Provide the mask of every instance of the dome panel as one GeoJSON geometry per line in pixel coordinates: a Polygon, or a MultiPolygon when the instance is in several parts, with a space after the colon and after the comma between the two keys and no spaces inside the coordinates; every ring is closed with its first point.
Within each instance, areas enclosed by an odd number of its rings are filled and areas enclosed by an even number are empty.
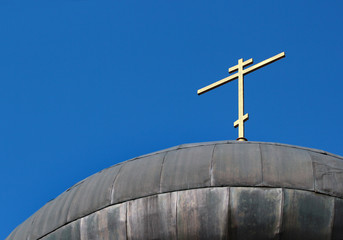
{"type": "Polygon", "coordinates": [[[292,149],[291,152],[289,147],[279,146],[264,144],[260,144],[262,156],[263,174],[263,186],[292,187],[296,186],[297,189],[314,190],[314,181],[311,157],[308,152],[300,149],[292,149]]]}
{"type": "Polygon", "coordinates": [[[105,169],[98,173],[91,176],[81,183],[77,190],[68,210],[68,215],[67,222],[69,222],[79,218],[111,204],[111,198],[113,186],[113,183],[117,176],[122,165],[118,165],[113,167],[105,169]]]}
{"type": "Polygon", "coordinates": [[[128,239],[150,239],[177,239],[176,228],[176,208],[177,192],[161,194],[156,195],[138,199],[133,201],[129,201],[127,205],[128,206],[127,223],[128,235],[128,239]],[[149,216],[149,221],[147,221],[147,216],[149,216]]]}
{"type": "Polygon", "coordinates": [[[177,239],[227,239],[228,235],[229,199],[229,188],[203,188],[201,189],[196,189],[177,192],[178,196],[177,203],[177,235],[177,239]]]}
{"type": "MultiPolygon", "coordinates": [[[[79,221],[81,225],[80,233],[81,235],[81,239],[86,240],[108,239],[109,240],[127,240],[126,230],[127,226],[126,221],[127,209],[127,205],[128,204],[124,203],[111,206],[104,209],[96,212],[85,217],[80,220],[75,221],[75,222],[79,221]]],[[[74,239],[80,239],[79,237],[74,239]]]]}
{"type": "Polygon", "coordinates": [[[257,186],[262,184],[262,166],[261,153],[259,144],[216,144],[214,150],[212,172],[213,170],[212,179],[212,186],[257,186]]]}
{"type": "Polygon", "coordinates": [[[35,217],[35,215],[33,215],[27,219],[18,227],[12,232],[15,234],[10,234],[9,239],[14,239],[12,240],[19,239],[17,240],[21,239],[26,240],[28,235],[29,236],[30,236],[33,229],[31,227],[35,217]]]}
{"type": "MultiPolygon", "coordinates": [[[[81,239],[81,233],[80,229],[81,229],[80,225],[81,221],[74,221],[62,227],[42,238],[40,239],[45,240],[60,240],[77,239],[81,239]]],[[[37,238],[32,238],[35,239],[37,238]]]]}
{"type": "Polygon", "coordinates": [[[62,226],[67,223],[68,213],[71,204],[76,193],[82,182],[75,185],[60,195],[55,199],[51,201],[46,204],[39,210],[34,214],[35,218],[34,223],[33,221],[32,228],[31,239],[35,239],[55,230],[57,226],[62,226]]]}
{"type": "Polygon", "coordinates": [[[278,188],[271,189],[261,188],[239,187],[230,189],[231,223],[231,239],[275,239],[279,234],[281,224],[282,206],[282,189],[278,188]]]}
{"type": "Polygon", "coordinates": [[[199,187],[205,187],[211,185],[211,181],[210,172],[214,146],[212,143],[212,145],[198,146],[170,151],[166,155],[161,176],[161,192],[166,192],[173,191],[181,189],[187,189],[199,187]]]}
{"type": "Polygon", "coordinates": [[[155,194],[160,192],[160,179],[162,167],[163,160],[166,153],[157,154],[137,159],[133,161],[129,161],[124,164],[123,165],[115,181],[113,186],[112,199],[112,204],[122,202],[128,200],[150,195],[155,194]]]}
{"type": "Polygon", "coordinates": [[[334,213],[334,198],[327,196],[304,191],[284,189],[284,202],[283,211],[284,215],[282,220],[283,224],[282,231],[282,239],[304,239],[306,236],[306,239],[319,240],[331,239],[331,236],[334,213]]]}
{"type": "Polygon", "coordinates": [[[334,207],[335,205],[334,212],[334,217],[332,235],[332,239],[335,240],[339,240],[343,239],[343,199],[341,199],[335,198],[334,207]]]}
{"type": "Polygon", "coordinates": [[[317,192],[325,193],[328,194],[343,197],[343,161],[337,161],[337,158],[330,156],[326,155],[322,155],[310,153],[313,161],[315,181],[315,188],[317,192]]]}

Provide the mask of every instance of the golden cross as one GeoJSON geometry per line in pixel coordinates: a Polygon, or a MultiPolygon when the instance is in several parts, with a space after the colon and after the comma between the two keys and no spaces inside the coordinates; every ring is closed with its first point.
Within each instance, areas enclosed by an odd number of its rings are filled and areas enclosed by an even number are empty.
{"type": "Polygon", "coordinates": [[[234,123],[234,128],[239,127],[239,132],[237,140],[240,141],[248,141],[244,136],[244,122],[248,120],[249,116],[248,114],[244,114],[244,75],[252,72],[258,69],[276,61],[286,56],[283,51],[282,53],[276,55],[259,63],[252,66],[248,68],[244,69],[243,68],[253,63],[253,59],[252,58],[243,62],[243,58],[238,60],[238,64],[230,68],[227,72],[232,73],[236,71],[238,72],[236,73],[216,82],[198,90],[196,94],[200,95],[204,93],[220,86],[238,78],[238,119],[234,123]]]}

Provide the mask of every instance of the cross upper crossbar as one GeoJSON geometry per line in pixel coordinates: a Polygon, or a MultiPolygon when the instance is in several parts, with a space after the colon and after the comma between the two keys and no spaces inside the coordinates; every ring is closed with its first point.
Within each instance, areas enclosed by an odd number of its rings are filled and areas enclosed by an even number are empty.
{"type": "MultiPolygon", "coordinates": [[[[238,64],[234,66],[230,68],[229,68],[228,72],[231,73],[232,73],[238,70],[240,66],[239,64],[238,64]]],[[[253,59],[252,58],[243,62],[242,63],[242,67],[244,67],[249,65],[253,63],[253,59]]]]}
{"type": "Polygon", "coordinates": [[[246,141],[246,138],[244,136],[244,122],[248,120],[249,116],[248,114],[244,114],[244,75],[252,72],[267,65],[276,61],[286,56],[283,51],[282,53],[276,55],[263,61],[248,68],[244,69],[243,68],[253,63],[253,58],[249,59],[243,62],[243,58],[238,60],[238,64],[234,66],[229,68],[228,71],[230,73],[237,71],[237,73],[230,75],[230,76],[218,81],[198,90],[196,94],[200,95],[211,90],[229,82],[238,78],[238,92],[239,102],[238,100],[239,105],[238,110],[239,108],[238,120],[234,122],[234,127],[239,127],[239,136],[236,140],[242,141],[246,141]]]}

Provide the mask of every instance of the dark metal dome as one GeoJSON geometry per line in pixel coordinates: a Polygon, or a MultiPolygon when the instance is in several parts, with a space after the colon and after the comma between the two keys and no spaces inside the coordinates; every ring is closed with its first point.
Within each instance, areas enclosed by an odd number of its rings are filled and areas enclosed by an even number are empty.
{"type": "Polygon", "coordinates": [[[13,231],[7,239],[23,240],[42,239],[46,240],[59,239],[242,239],[343,239],[343,158],[323,151],[275,143],[223,141],[217,142],[182,145],[132,159],[101,171],[78,183],[44,206],[13,231]]]}

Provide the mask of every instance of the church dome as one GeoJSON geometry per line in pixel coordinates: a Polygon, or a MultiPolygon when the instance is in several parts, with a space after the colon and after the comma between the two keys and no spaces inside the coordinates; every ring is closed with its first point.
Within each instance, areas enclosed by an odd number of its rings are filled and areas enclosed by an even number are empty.
{"type": "Polygon", "coordinates": [[[132,159],[103,170],[74,185],[56,198],[45,205],[19,226],[8,236],[7,240],[40,239],[44,240],[63,239],[221,239],[343,239],[343,158],[320,150],[274,143],[223,141],[216,142],[181,145],[132,159]]]}

